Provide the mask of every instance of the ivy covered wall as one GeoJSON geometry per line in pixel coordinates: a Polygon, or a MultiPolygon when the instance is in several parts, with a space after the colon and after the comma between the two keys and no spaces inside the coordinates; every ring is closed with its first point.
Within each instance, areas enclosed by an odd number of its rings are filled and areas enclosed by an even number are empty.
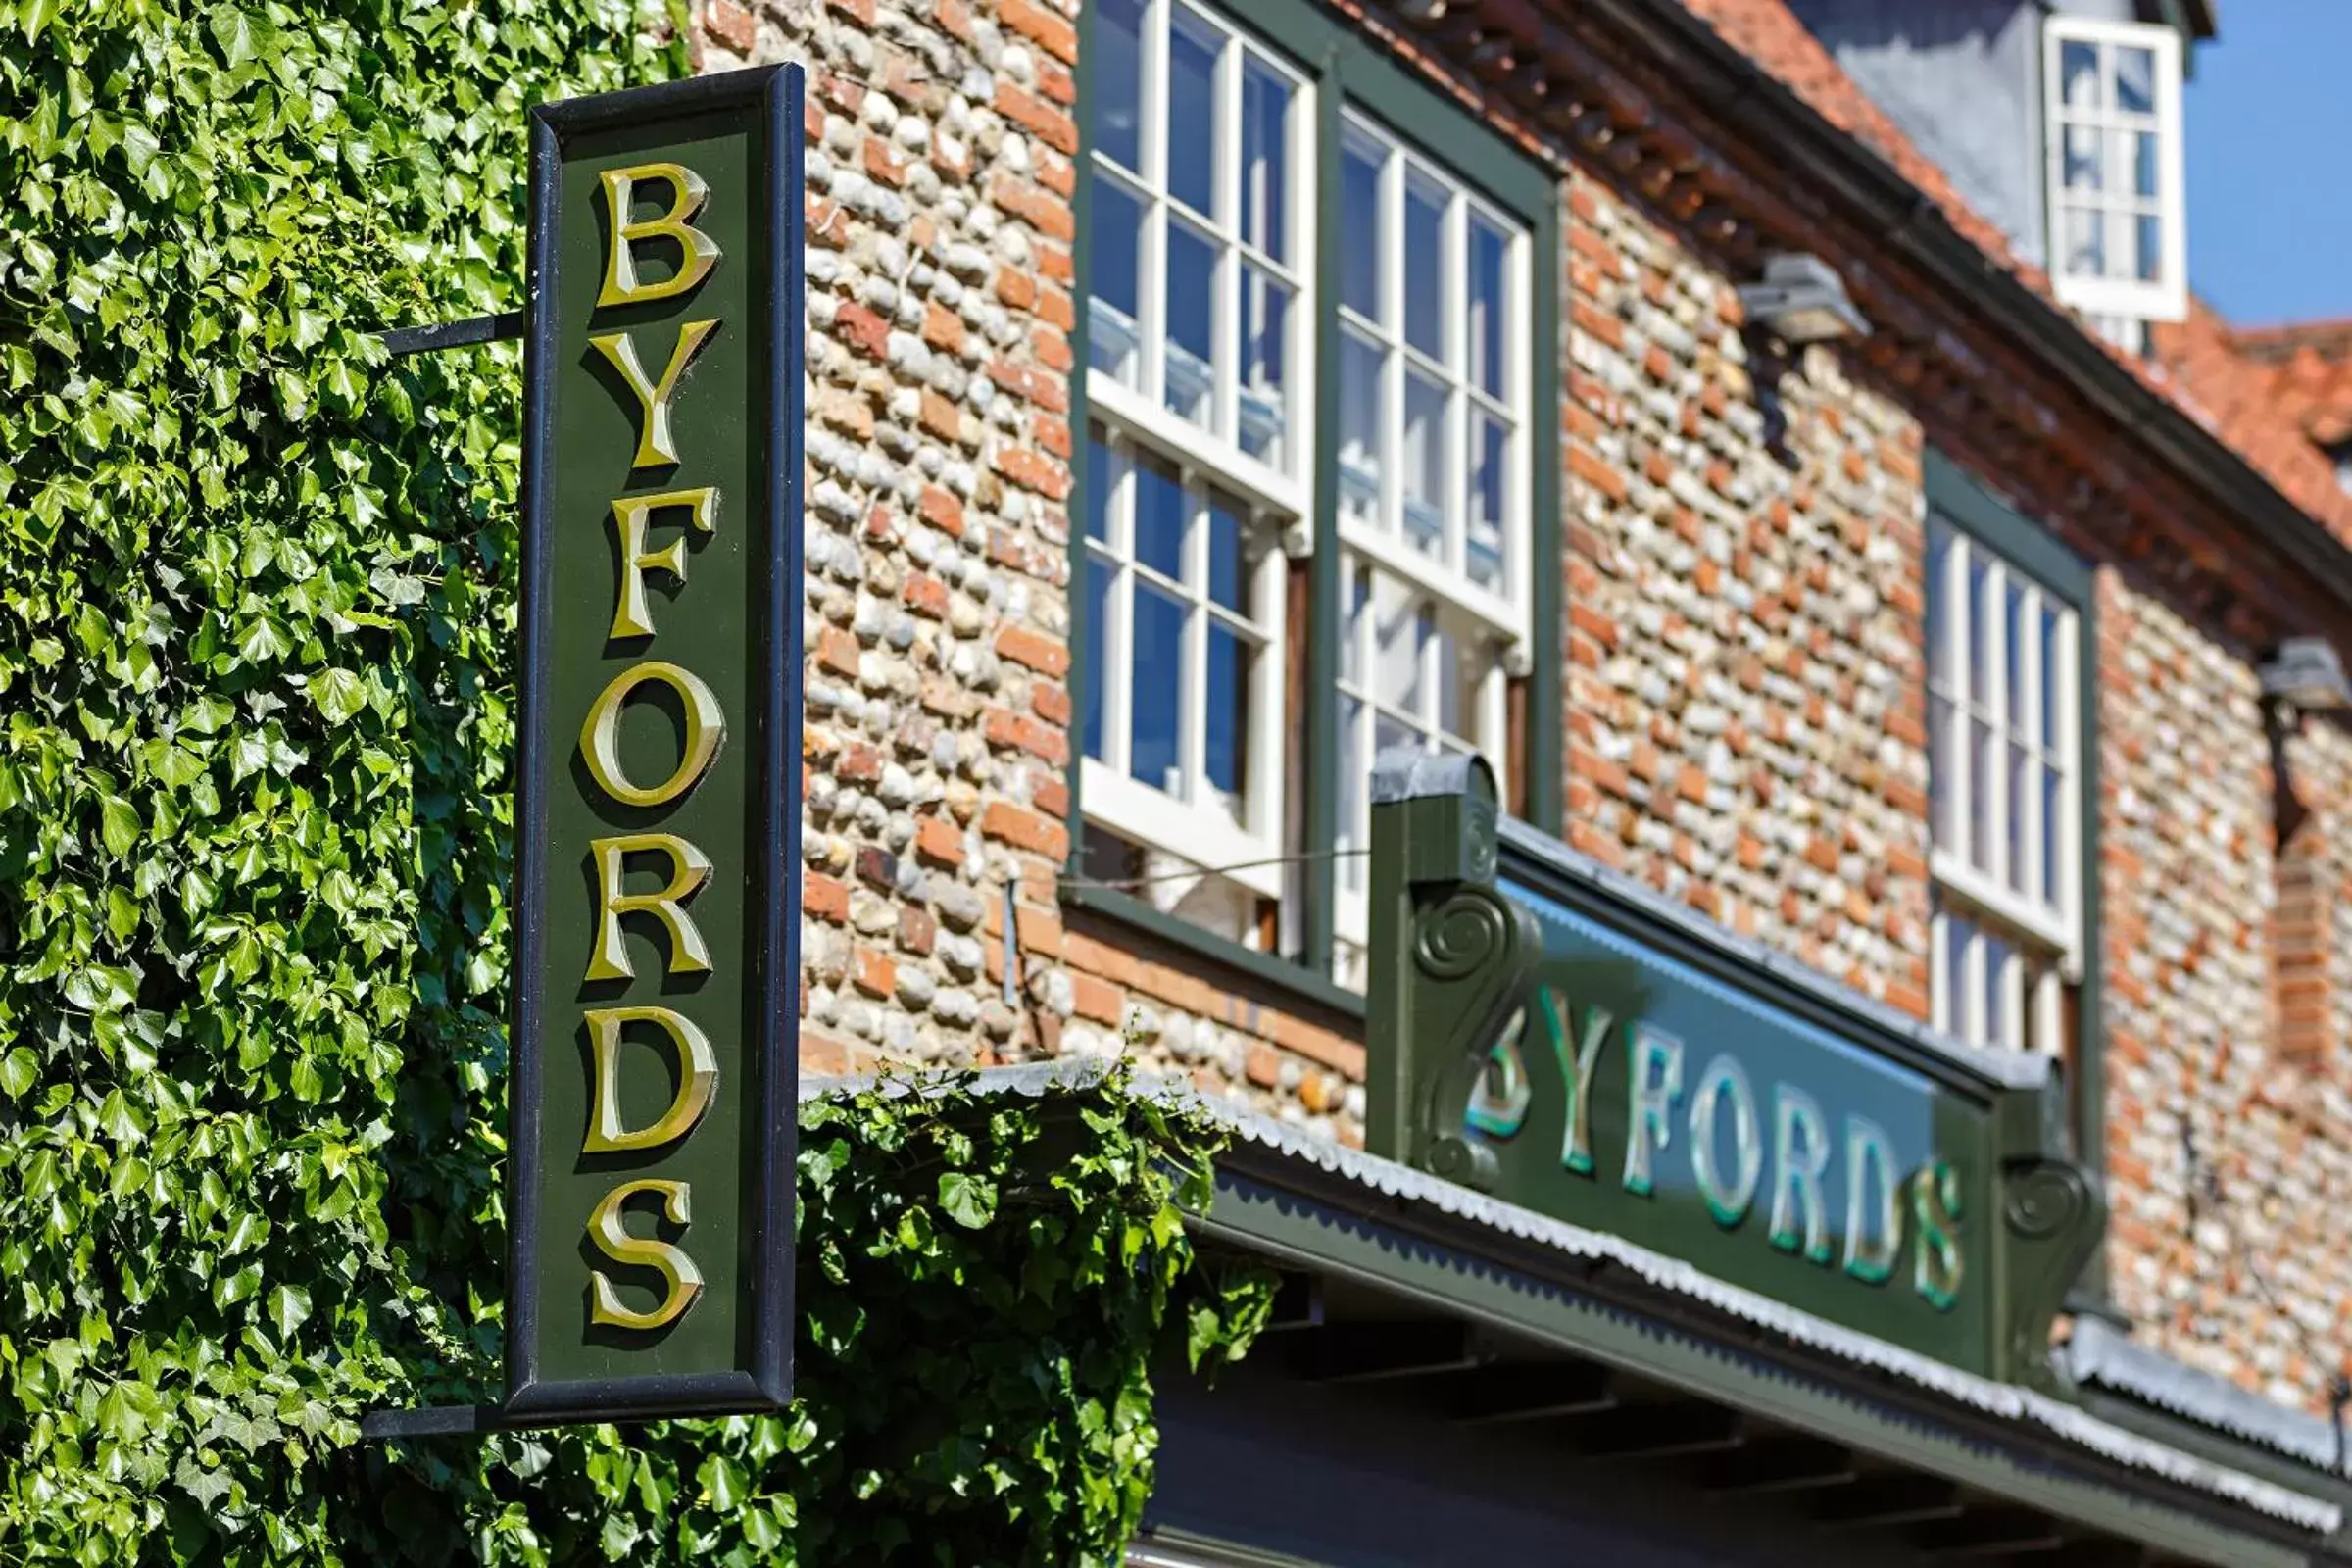
{"type": "Polygon", "coordinates": [[[519,297],[525,109],[540,97],[659,79],[684,63],[640,18],[601,0],[430,1],[0,0],[0,1559],[13,1563],[765,1561],[1074,1563],[1109,1559],[1150,1477],[1144,1359],[1163,1319],[1212,1352],[1247,1325],[1193,1289],[1168,1173],[1202,1157],[1208,1137],[1126,1099],[1093,1097],[1076,1124],[1040,1110],[873,1097],[809,1111],[805,1161],[803,1402],[788,1418],[363,1447],[364,1410],[486,1397],[497,1386],[514,532],[516,356],[497,349],[383,361],[375,330],[512,307],[519,297]],[[907,1399],[857,1405],[831,1392],[879,1382],[907,1399]],[[866,1421],[930,1408],[918,1442],[866,1421]]]}

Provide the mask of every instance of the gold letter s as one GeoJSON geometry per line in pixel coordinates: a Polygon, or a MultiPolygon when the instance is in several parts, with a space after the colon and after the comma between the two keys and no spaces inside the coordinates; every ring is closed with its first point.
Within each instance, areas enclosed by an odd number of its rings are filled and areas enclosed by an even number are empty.
{"type": "Polygon", "coordinates": [[[653,1268],[662,1276],[667,1286],[662,1302],[649,1313],[626,1310],[604,1271],[592,1270],[592,1323],[640,1330],[660,1329],[677,1320],[700,1296],[704,1282],[698,1268],[682,1249],[656,1239],[632,1237],[621,1224],[621,1205],[629,1199],[644,1192],[661,1196],[667,1219],[682,1227],[690,1222],[690,1186],[682,1181],[640,1179],[614,1188],[596,1207],[587,1226],[595,1247],[617,1263],[653,1268]]]}
{"type": "Polygon", "coordinates": [[[720,258],[718,245],[689,222],[707,204],[710,189],[698,174],[675,162],[661,162],[603,172],[601,178],[612,227],[607,273],[597,303],[599,308],[660,300],[681,294],[699,284],[720,258]],[[670,279],[650,284],[639,281],[633,245],[654,237],[669,238],[681,248],[679,268],[670,279]],[[669,211],[661,217],[642,220],[632,220],[635,184],[656,180],[666,182],[674,193],[669,211]]]}

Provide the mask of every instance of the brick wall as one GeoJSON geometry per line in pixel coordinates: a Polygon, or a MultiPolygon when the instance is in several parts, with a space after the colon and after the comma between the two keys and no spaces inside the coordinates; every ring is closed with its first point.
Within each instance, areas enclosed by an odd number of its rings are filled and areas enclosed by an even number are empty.
{"type": "MultiPolygon", "coordinates": [[[[2352,1265],[2337,1218],[2352,1200],[2352,1110],[2338,1058],[2281,1049],[2272,770],[2254,667],[2243,651],[2223,647],[2149,592],[2106,571],[2100,588],[2100,636],[2111,1281],[2115,1298],[2147,1340],[2186,1362],[2230,1377],[2288,1403],[2318,1407],[2352,1337],[2352,1265]]],[[[2315,721],[2288,748],[2290,777],[2320,808],[2308,828],[2330,837],[2352,798],[2352,740],[2315,721]]],[[[2345,1007],[2343,944],[2328,957],[2330,1028],[2341,1031],[2345,1007]]],[[[2342,899],[2342,873],[2330,865],[2313,892],[2342,899]]]]}
{"type": "Polygon", "coordinates": [[[694,45],[707,72],[788,58],[808,66],[810,367],[803,1071],[866,1071],[885,1062],[962,1064],[1121,1051],[1338,1137],[1360,1143],[1362,1045],[1268,1000],[1212,988],[1107,927],[1065,933],[1055,879],[1069,850],[1072,749],[1067,601],[1076,32],[1073,8],[1012,0],[795,0],[754,11],[729,0],[701,0],[694,45]],[[1004,888],[1012,885],[1017,986],[1005,997],[1004,888]]]}
{"type": "Polygon", "coordinates": [[[1566,572],[1570,623],[1567,814],[1575,846],[1642,877],[1735,930],[1772,943],[1848,983],[1924,1017],[1929,1005],[1920,432],[1899,407],[1845,378],[1835,354],[1815,349],[1775,382],[1788,418],[1787,463],[1767,449],[1733,282],[1698,260],[1650,216],[1583,173],[1570,187],[1569,507],[1566,572]]]}

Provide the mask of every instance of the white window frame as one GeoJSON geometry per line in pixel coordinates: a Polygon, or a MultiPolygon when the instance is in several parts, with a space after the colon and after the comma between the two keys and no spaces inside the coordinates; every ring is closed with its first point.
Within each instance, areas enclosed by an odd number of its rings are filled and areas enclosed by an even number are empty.
{"type": "MultiPolygon", "coordinates": [[[[2182,98],[2182,44],[2179,32],[2169,25],[2049,16],[2043,29],[2043,95],[2044,188],[2049,274],[2059,301],[2088,315],[2150,321],[2185,319],[2188,300],[2182,98]],[[2101,165],[2110,184],[2121,177],[2123,163],[2115,137],[2126,131],[2152,131],[2157,139],[2156,214],[2161,237],[2159,275],[2155,280],[2087,275],[2067,270],[2064,217],[2069,205],[2065,192],[2065,127],[2070,124],[2096,126],[2102,137],[2101,165]],[[2155,111],[2152,116],[2128,116],[2110,106],[2115,74],[2109,61],[2115,48],[2146,49],[2153,53],[2155,111]],[[2063,51],[2072,42],[2099,49],[2101,106],[2086,113],[2064,103],[2063,51]]],[[[2103,250],[2114,255],[2120,222],[2130,221],[2110,213],[2103,250]]],[[[2111,201],[2124,193],[2102,187],[2100,198],[2111,201]]]]}
{"type": "Polygon", "coordinates": [[[1179,580],[1139,560],[1133,533],[1138,473],[1130,439],[1113,433],[1119,454],[1090,452],[1090,462],[1110,462],[1105,539],[1087,542],[1088,572],[1101,556],[1118,575],[1112,612],[1102,631],[1103,668],[1089,672],[1095,680],[1114,671],[1128,677],[1104,681],[1101,689],[1104,758],[1084,757],[1081,785],[1085,816],[1124,837],[1174,853],[1200,867],[1243,867],[1219,874],[1268,899],[1281,898],[1281,866],[1273,865],[1281,836],[1280,789],[1286,725],[1282,710],[1287,561],[1264,522],[1244,517],[1243,526],[1259,536],[1258,559],[1242,586],[1247,612],[1216,606],[1207,589],[1210,542],[1208,490],[1219,482],[1217,473],[1163,452],[1152,454],[1176,467],[1188,506],[1179,580]],[[1185,795],[1179,797],[1132,776],[1132,602],[1139,580],[1151,582],[1187,606],[1181,671],[1150,671],[1150,677],[1180,682],[1179,763],[1185,795]],[[1250,680],[1249,763],[1241,783],[1241,821],[1202,797],[1207,789],[1204,701],[1209,620],[1244,621],[1258,643],[1250,680]]]}
{"type": "Polygon", "coordinates": [[[1931,512],[1927,526],[1949,540],[1934,620],[1943,646],[1930,649],[1928,723],[1944,726],[1937,749],[1951,762],[1950,778],[1931,778],[1931,871],[1936,900],[1931,930],[1932,1023],[1978,1045],[2010,1040],[2046,1053],[2060,1048],[2064,983],[2079,982],[2083,970],[2083,828],[2081,610],[1950,519],[1931,512]],[[2038,898],[2020,893],[2010,882],[2011,808],[2022,806],[2027,821],[2019,838],[2032,857],[2044,854],[2044,775],[2053,768],[2061,774],[2057,886],[2038,898]],[[2034,785],[2013,802],[2006,781],[2012,734],[2007,672],[2008,591],[2013,581],[2022,592],[2021,620],[2031,630],[2019,652],[2019,685],[2029,710],[2023,720],[2034,785]],[[1972,859],[1975,826],[1973,724],[1989,724],[2003,785],[1993,796],[1985,826],[1992,864],[1988,870],[1972,859]],[[2041,619],[2045,609],[2056,613],[2057,715],[2045,728],[2041,619]],[[1986,970],[1996,939],[2009,949],[1997,1019],[1988,1015],[1986,970]],[[1972,564],[1980,560],[1985,568],[1984,603],[1972,625],[1969,589],[1972,564]],[[2030,989],[2024,981],[2037,948],[2044,962],[2042,980],[2030,989]],[[1955,968],[1952,937],[1955,920],[1970,927],[1955,968]],[[1974,690],[1974,670],[1982,663],[1988,691],[1974,690]],[[1946,844],[1942,828],[1947,815],[1957,844],[1946,844]]]}
{"type": "MultiPolygon", "coordinates": [[[[1316,109],[1314,82],[1257,38],[1236,14],[1190,0],[1146,0],[1140,48],[1139,154],[1145,168],[1130,171],[1098,146],[1088,156],[1098,195],[1106,181],[1136,197],[1144,212],[1137,249],[1136,386],[1088,362],[1087,413],[1118,442],[1144,447],[1178,467],[1190,498],[1213,487],[1251,508],[1250,530],[1273,542],[1301,529],[1313,515],[1316,109]],[[1219,137],[1210,214],[1196,213],[1168,189],[1166,89],[1172,17],[1180,9],[1227,34],[1214,78],[1219,137]],[[1205,231],[1220,245],[1211,315],[1211,419],[1205,427],[1165,407],[1166,234],[1172,220],[1205,231]],[[1238,440],[1242,262],[1278,275],[1292,290],[1283,345],[1285,410],[1279,466],[1247,452],[1238,440]],[[1241,237],[1244,53],[1287,81],[1292,93],[1283,153],[1290,181],[1283,228],[1291,260],[1279,264],[1241,237]]],[[[1203,803],[1205,729],[1199,678],[1188,678],[1180,747],[1191,802],[1130,776],[1131,615],[1119,612],[1103,629],[1102,668],[1087,671],[1102,693],[1105,758],[1079,757],[1080,807],[1084,819],[1144,847],[1218,875],[1267,900],[1283,901],[1286,883],[1280,857],[1288,734],[1283,710],[1287,588],[1284,551],[1267,547],[1247,583],[1250,620],[1265,636],[1250,682],[1250,756],[1240,825],[1218,807],[1203,803]]],[[[1205,599],[1205,510],[1195,498],[1186,545],[1188,600],[1205,599]]],[[[1123,464],[1108,502],[1114,532],[1132,518],[1132,465],[1123,464]]],[[[1205,672],[1203,610],[1188,615],[1186,675],[1205,672]]],[[[1122,605],[1131,600],[1135,571],[1131,535],[1116,542],[1122,605]]],[[[1090,324],[1105,324],[1090,294],[1090,324]]],[[[1072,519],[1083,538],[1087,518],[1072,519]]],[[[1072,592],[1091,591],[1083,576],[1072,592]]]]}
{"type": "MultiPolygon", "coordinates": [[[[1355,636],[1356,688],[1344,696],[1363,703],[1373,715],[1399,711],[1375,696],[1372,613],[1357,627],[1346,617],[1355,573],[1365,567],[1429,605],[1461,657],[1480,659],[1484,666],[1463,714],[1472,733],[1446,736],[1504,770],[1507,745],[1506,666],[1526,663],[1532,645],[1534,562],[1532,548],[1532,451],[1539,411],[1533,408],[1534,233],[1525,221],[1483,198],[1473,183],[1372,116],[1349,104],[1343,112],[1342,136],[1382,148],[1375,243],[1393,236],[1378,271],[1377,320],[1338,299],[1332,302],[1343,343],[1351,334],[1378,346],[1383,366],[1379,401],[1379,521],[1365,522],[1339,507],[1342,637],[1355,636]],[[1446,560],[1434,560],[1406,542],[1404,523],[1405,374],[1417,368],[1447,391],[1446,560]],[[1405,338],[1405,269],[1400,265],[1406,182],[1416,172],[1450,191],[1444,221],[1443,361],[1433,360],[1405,338]],[[1503,552],[1505,591],[1498,593],[1472,578],[1466,568],[1471,484],[1471,417],[1482,409],[1506,423],[1510,433],[1504,479],[1503,552]],[[1468,239],[1473,215],[1506,236],[1503,395],[1499,400],[1477,386],[1470,370],[1468,239]]],[[[1347,985],[1368,938],[1369,893],[1348,888],[1344,865],[1334,878],[1334,976],[1347,985]]],[[[1460,676],[1440,666],[1435,638],[1423,653],[1420,684],[1428,710],[1405,720],[1427,739],[1437,736],[1441,685],[1460,676]]],[[[1337,849],[1361,850],[1369,846],[1362,822],[1345,822],[1337,849]]],[[[1349,755],[1340,765],[1367,769],[1370,759],[1349,755]]]]}

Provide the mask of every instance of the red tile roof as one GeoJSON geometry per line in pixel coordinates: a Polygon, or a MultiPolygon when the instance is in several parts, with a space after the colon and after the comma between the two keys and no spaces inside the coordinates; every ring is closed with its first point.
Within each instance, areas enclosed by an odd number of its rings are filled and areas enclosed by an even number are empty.
{"type": "MultiPolygon", "coordinates": [[[[2332,465],[2313,442],[2352,432],[2352,321],[2239,335],[2199,301],[2185,323],[2157,329],[2153,361],[2116,354],[2145,382],[2228,443],[2288,499],[2352,545],[2352,500],[2336,482],[2332,465]],[[2294,336],[2316,332],[2342,347],[2335,355],[2294,336]],[[2273,368],[2260,357],[2289,338],[2283,364],[2273,368]]],[[[1851,79],[1783,0],[1682,0],[1683,5],[1831,122],[1873,150],[1936,203],[1954,227],[2037,293],[2054,298],[2048,274],[2017,258],[2000,231],[1964,200],[1943,173],[1851,79]]]]}

